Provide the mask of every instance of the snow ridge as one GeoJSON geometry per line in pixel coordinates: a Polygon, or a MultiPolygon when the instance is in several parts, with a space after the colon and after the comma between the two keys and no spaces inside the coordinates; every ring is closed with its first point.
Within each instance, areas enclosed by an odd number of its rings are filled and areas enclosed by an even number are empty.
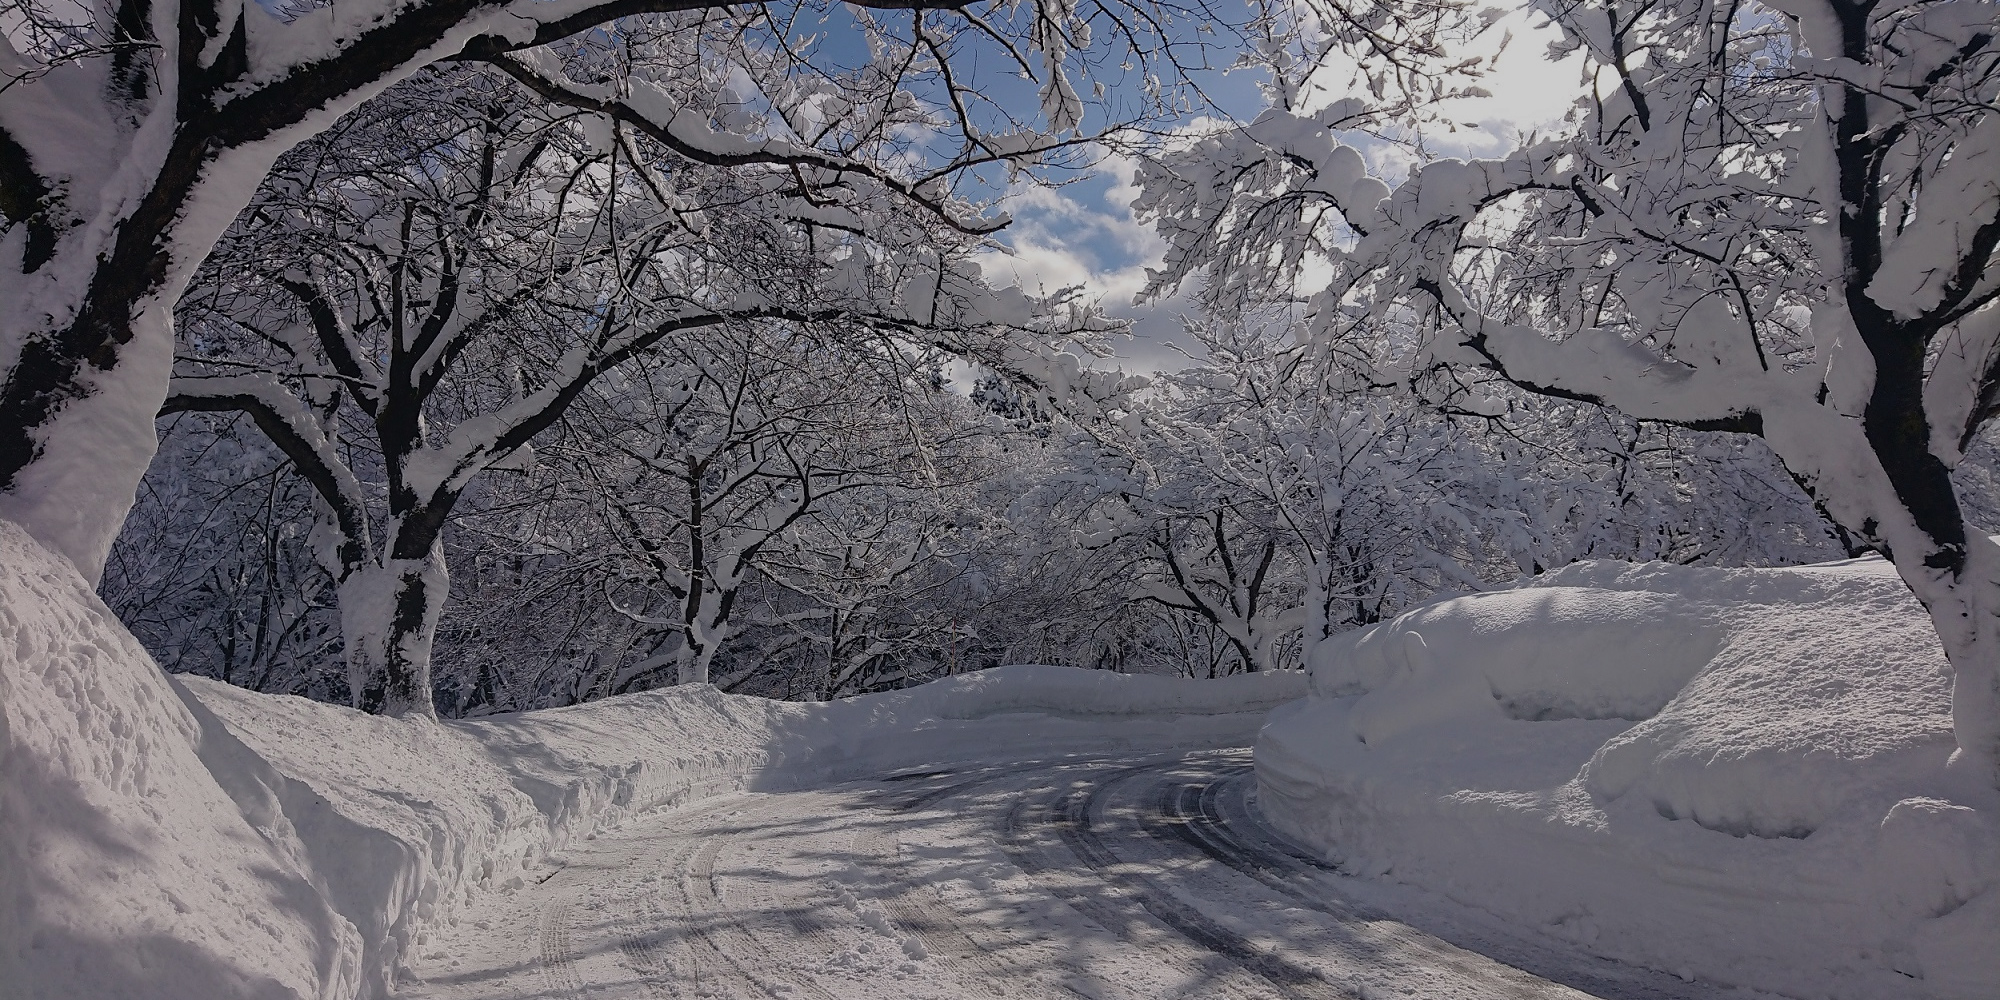
{"type": "Polygon", "coordinates": [[[107,610],[74,568],[10,522],[0,521],[0,979],[10,995],[59,1000],[142,996],[172,1000],[242,997],[353,997],[362,980],[362,940],[354,925],[333,908],[281,793],[285,780],[184,696],[107,610]]]}

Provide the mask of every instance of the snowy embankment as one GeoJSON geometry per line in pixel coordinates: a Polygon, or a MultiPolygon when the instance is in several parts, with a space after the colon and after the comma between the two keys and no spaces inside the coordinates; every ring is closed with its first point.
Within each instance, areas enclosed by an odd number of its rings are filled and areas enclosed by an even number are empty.
{"type": "Polygon", "coordinates": [[[200,706],[292,780],[286,814],[327,818],[327,823],[293,821],[336,909],[358,925],[370,976],[392,976],[408,949],[423,949],[430,929],[480,892],[512,890],[560,865],[565,844],[641,814],[739,790],[787,790],[904,768],[1063,748],[1102,747],[1137,738],[1150,746],[1182,739],[1195,746],[1257,725],[1257,715],[1305,691],[1299,673],[1199,682],[1052,667],[1016,666],[956,677],[911,690],[829,703],[795,703],[723,694],[708,686],[647,692],[580,706],[454,724],[395,720],[299,699],[261,695],[200,678],[175,678],[200,706]],[[1134,724],[1110,726],[1065,716],[1135,716],[1134,724]]]}
{"type": "Polygon", "coordinates": [[[2000,797],[1967,769],[1954,766],[1946,666],[1928,619],[1887,564],[1875,558],[1792,569],[1726,570],[1604,563],[1576,564],[1519,589],[1444,600],[1320,648],[1310,675],[1311,698],[1273,713],[1256,749],[1261,805],[1274,824],[1352,870],[1420,885],[1576,941],[1605,956],[1709,981],[1812,997],[1929,997],[1992,1000],[2000,989],[2000,797]]]}
{"type": "Polygon", "coordinates": [[[0,978],[12,998],[344,998],[387,993],[400,962],[469,899],[547,876],[567,844],[646,812],[737,789],[788,788],[914,766],[1142,741],[1202,745],[1254,727],[1264,710],[1304,694],[1298,674],[1197,682],[1045,667],[1008,667],[885,695],[825,704],[782,703],[694,688],[643,693],[584,706],[462,723],[395,720],[163,674],[67,564],[0,520],[0,978]]]}

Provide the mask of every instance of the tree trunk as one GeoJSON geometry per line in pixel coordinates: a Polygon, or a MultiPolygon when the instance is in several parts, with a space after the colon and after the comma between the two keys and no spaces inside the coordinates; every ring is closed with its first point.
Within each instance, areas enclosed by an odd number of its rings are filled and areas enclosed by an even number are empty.
{"type": "Polygon", "coordinates": [[[677,653],[676,661],[677,685],[705,684],[710,682],[712,661],[717,650],[727,636],[727,625],[723,623],[706,624],[698,621],[690,626],[677,653]]]}
{"type": "Polygon", "coordinates": [[[167,395],[175,340],[174,306],[192,273],[255,190],[241,178],[262,179],[285,145],[274,141],[217,152],[197,130],[183,129],[133,200],[126,192],[144,166],[132,165],[102,184],[110,212],[56,241],[49,257],[0,284],[0,339],[21,345],[0,374],[0,517],[19,523],[40,541],[65,555],[95,584],[157,447],[154,418],[167,395]]]}
{"type": "Polygon", "coordinates": [[[433,643],[450,584],[441,545],[433,544],[428,559],[392,559],[360,567],[339,585],[339,598],[350,689],[356,708],[399,717],[435,718],[431,687],[431,660],[433,643]],[[380,684],[379,705],[370,693],[380,684]]]}
{"type": "Polygon", "coordinates": [[[681,686],[708,683],[708,657],[705,650],[701,650],[685,640],[676,655],[676,683],[681,686]]]}
{"type": "Polygon", "coordinates": [[[1989,784],[2000,784],[2000,544],[1982,536],[1968,539],[1963,569],[1955,574],[1917,565],[1898,565],[1899,573],[1926,607],[1938,633],[1953,674],[1952,711],[1954,729],[1964,764],[1983,771],[1989,784]]]}
{"type": "Polygon", "coordinates": [[[1878,376],[1861,421],[1824,407],[1777,409],[1766,415],[1765,438],[1786,465],[1840,525],[1890,561],[1903,582],[1929,613],[1953,676],[1953,724],[1963,763],[1984,775],[1986,782],[2000,786],[2000,546],[1984,535],[1968,531],[1952,485],[1949,466],[1928,451],[1930,429],[1922,408],[1920,369],[1895,370],[1892,364],[1878,363],[1878,376]]]}
{"type": "MultiPolygon", "coordinates": [[[[27,326],[21,355],[0,388],[0,456],[0,517],[16,522],[44,544],[66,556],[89,581],[96,583],[158,444],[153,420],[165,398],[172,364],[174,328],[169,304],[177,286],[150,297],[118,320],[119,331],[89,360],[64,356],[81,318],[68,325],[72,330],[51,329],[20,314],[46,305],[35,301],[4,303],[0,331],[27,326]]],[[[135,304],[121,302],[109,310],[131,310],[135,304]]]]}

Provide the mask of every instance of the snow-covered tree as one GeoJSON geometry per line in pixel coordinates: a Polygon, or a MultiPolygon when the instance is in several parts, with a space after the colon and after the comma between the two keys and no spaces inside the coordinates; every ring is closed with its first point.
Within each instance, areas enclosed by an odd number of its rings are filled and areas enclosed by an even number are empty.
{"type": "Polygon", "coordinates": [[[1101,423],[1062,420],[1021,394],[983,378],[974,382],[974,405],[999,418],[966,486],[920,494],[939,512],[931,521],[939,529],[941,554],[930,577],[941,584],[924,596],[938,610],[927,617],[933,626],[945,625],[950,641],[931,649],[944,668],[962,670],[1012,663],[1053,663],[1096,669],[1151,669],[1174,658],[1156,647],[1157,608],[1131,599],[1134,582],[1142,572],[1142,548],[1117,497],[1131,470],[1124,453],[1106,450],[1101,423]]]}
{"type": "MultiPolygon", "coordinates": [[[[839,330],[747,323],[667,346],[618,373],[566,419],[571,431],[549,455],[603,523],[605,537],[591,557],[603,565],[603,594],[612,607],[648,635],[649,653],[622,665],[605,681],[608,694],[663,674],[681,684],[709,682],[711,664],[742,621],[741,599],[777,572],[779,588],[813,589],[834,584],[799,552],[852,547],[852,539],[803,541],[798,536],[819,524],[849,519],[832,511],[857,491],[890,498],[924,488],[941,464],[953,464],[937,391],[927,386],[931,363],[899,344],[839,330]]],[[[894,526],[912,521],[906,510],[893,510],[885,520],[894,526]]]]}
{"type": "Polygon", "coordinates": [[[488,72],[425,73],[289,155],[198,276],[180,311],[186,342],[165,410],[248,412],[318,492],[328,516],[321,528],[322,560],[339,587],[350,688],[358,702],[396,714],[431,712],[430,650],[449,587],[442,536],[461,497],[480,473],[531,456],[531,443],[599,379],[663,344],[731,324],[762,321],[865,332],[921,329],[923,338],[1018,366],[1055,352],[1050,335],[1102,325],[1084,308],[1041,308],[1019,292],[994,293],[954,258],[948,227],[896,197],[865,210],[817,204],[771,180],[768,168],[692,165],[620,122],[526,97],[488,72]],[[857,220],[872,214],[880,239],[857,220]]]}
{"type": "Polygon", "coordinates": [[[1482,424],[1457,421],[1416,399],[1369,384],[1336,358],[1295,344],[1289,324],[1275,318],[1190,324],[1188,333],[1202,349],[1201,362],[1164,378],[1138,441],[1147,483],[1126,493],[1125,502],[1146,525],[1148,562],[1158,567],[1138,593],[1146,599],[1197,615],[1227,637],[1245,670],[1298,662],[1320,638],[1381,619],[1446,586],[1477,586],[1513,575],[1514,560],[1492,540],[1514,536],[1523,516],[1499,499],[1487,481],[1517,474],[1479,446],[1482,424]]]}
{"type": "Polygon", "coordinates": [[[1139,207],[1171,244],[1154,293],[1204,271],[1211,297],[1306,294],[1319,340],[1353,345],[1382,316],[1419,324],[1424,336],[1361,346],[1392,379],[1442,369],[1491,373],[1531,392],[1616,408],[1637,419],[1760,435],[1854,541],[1887,556],[1930,613],[1954,672],[1954,717],[1961,750],[1982,769],[2000,756],[2000,546],[1967,528],[1951,475],[2000,406],[2000,41],[1990,4],[1777,0],[1755,4],[1675,2],[1544,5],[1563,33],[1557,50],[1587,50],[1588,79],[1572,121],[1496,160],[1424,162],[1393,187],[1366,174],[1353,100],[1321,108],[1284,102],[1247,127],[1194,138],[1145,169],[1139,207]]]}
{"type": "Polygon", "coordinates": [[[1822,516],[1761,440],[1745,435],[1698,431],[1636,419],[1590,404],[1513,392],[1508,413],[1484,440],[1519,475],[1491,483],[1497,496],[1468,495],[1466,501],[1521,511],[1523,531],[1509,542],[1525,568],[1538,571],[1582,559],[1603,558],[1733,566],[1795,565],[1860,554],[1841,539],[1842,528],[1822,516]]]}
{"type": "Polygon", "coordinates": [[[803,601],[780,621],[799,642],[787,682],[791,695],[818,700],[894,688],[940,676],[953,666],[948,650],[977,624],[946,592],[960,574],[949,558],[953,543],[940,506],[927,501],[921,481],[897,489],[862,491],[844,496],[801,526],[792,546],[773,561],[782,586],[803,601]]]}
{"type": "Polygon", "coordinates": [[[312,489],[250,420],[237,415],[178,414],[162,420],[161,449],[105,570],[99,590],[109,606],[166,669],[211,677],[254,690],[327,698],[345,693],[324,666],[337,658],[341,632],[331,579],[318,569],[308,538],[315,512],[312,489]]]}
{"type": "Polygon", "coordinates": [[[830,11],[810,4],[744,6],[704,0],[367,0],[269,5],[241,0],[110,0],[104,3],[9,0],[0,11],[0,428],[0,511],[96,578],[154,448],[153,418],[168,391],[173,308],[186,282],[283,152],[425,67],[440,62],[487,64],[545,100],[618,122],[687,160],[714,167],[757,168],[833,226],[866,226],[866,204],[891,197],[960,232],[986,233],[1005,223],[953,192],[970,169],[1033,164],[1167,102],[1155,89],[1084,125],[1090,65],[1123,51],[1170,75],[1171,52],[1154,8],[1050,3],[964,5],[960,0],[859,0],[830,11]],[[1015,115],[953,63],[984,55],[1011,60],[1030,78],[1031,111],[1015,115]],[[1128,30],[1089,32],[1092,20],[1114,20],[1128,30]]]}

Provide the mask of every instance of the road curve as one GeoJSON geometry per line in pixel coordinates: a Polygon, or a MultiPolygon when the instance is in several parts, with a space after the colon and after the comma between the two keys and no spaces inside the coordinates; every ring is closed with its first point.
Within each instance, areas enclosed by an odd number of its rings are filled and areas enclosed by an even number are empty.
{"type": "Polygon", "coordinates": [[[629,823],[572,851],[546,880],[482,899],[445,933],[421,943],[399,995],[454,1000],[531,998],[1088,998],[1414,998],[1680,1000],[1715,995],[1698,985],[1592,958],[1569,946],[1413,889],[1344,876],[1284,841],[1257,818],[1247,750],[1146,755],[1075,753],[1035,760],[903,772],[819,790],[731,796],[629,823]]]}

